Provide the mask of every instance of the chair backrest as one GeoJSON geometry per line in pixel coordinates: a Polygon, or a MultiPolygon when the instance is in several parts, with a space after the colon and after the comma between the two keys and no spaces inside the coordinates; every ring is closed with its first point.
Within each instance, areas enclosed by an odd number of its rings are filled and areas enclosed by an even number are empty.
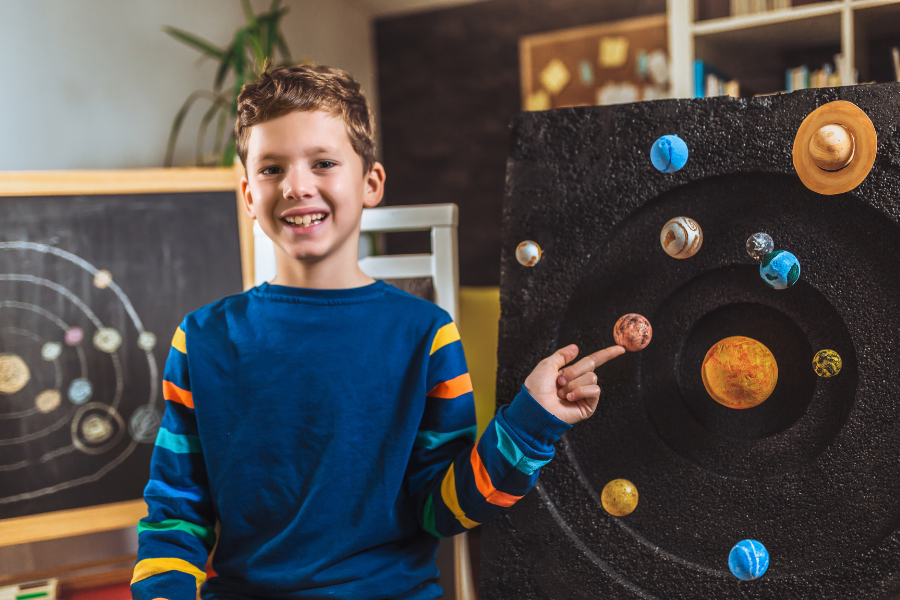
{"type": "MultiPolygon", "coordinates": [[[[375,256],[364,257],[359,262],[359,266],[366,274],[375,279],[398,279],[431,278],[435,295],[434,301],[451,315],[455,322],[458,318],[459,291],[457,239],[458,209],[455,204],[427,205],[373,208],[362,211],[361,233],[379,233],[417,231],[431,231],[431,254],[375,256]]],[[[272,244],[259,227],[258,223],[254,223],[254,263],[255,285],[272,279],[276,273],[274,252],[272,244]]]]}

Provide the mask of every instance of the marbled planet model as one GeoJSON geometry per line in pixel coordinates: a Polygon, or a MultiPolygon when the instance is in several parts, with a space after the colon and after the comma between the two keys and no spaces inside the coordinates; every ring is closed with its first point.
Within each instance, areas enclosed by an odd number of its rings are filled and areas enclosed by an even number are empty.
{"type": "Polygon", "coordinates": [[[734,576],[742,580],[752,580],[761,577],[767,570],[769,563],[769,554],[764,545],[755,540],[747,539],[739,542],[730,550],[728,561],[729,567],[734,576]]]}
{"type": "Polygon", "coordinates": [[[638,492],[635,485],[631,482],[625,479],[615,479],[606,484],[601,493],[601,502],[605,510],[613,516],[622,517],[627,515],[634,511],[638,503],[638,492]]]}
{"type": "Polygon", "coordinates": [[[799,278],[800,272],[800,264],[798,259],[790,252],[783,250],[778,250],[769,253],[763,259],[760,266],[760,274],[763,280],[771,287],[777,289],[785,289],[795,284],[799,278]]]}
{"type": "Polygon", "coordinates": [[[634,352],[638,351],[646,347],[650,343],[652,336],[652,328],[648,320],[641,315],[634,313],[629,313],[619,318],[614,327],[614,339],[617,344],[623,346],[627,351],[634,352]]]}
{"type": "Polygon", "coordinates": [[[762,260],[768,254],[774,250],[774,241],[768,234],[761,232],[752,234],[747,240],[745,246],[749,255],[756,260],[762,260]]]}
{"type": "Polygon", "coordinates": [[[680,170],[686,164],[689,154],[687,145],[681,138],[676,135],[666,135],[657,139],[651,148],[650,155],[651,161],[654,167],[661,172],[670,173],[680,170]]]}
{"type": "Polygon", "coordinates": [[[518,245],[516,251],[516,258],[518,262],[524,266],[531,267],[535,266],[540,261],[542,254],[541,248],[536,242],[529,240],[525,240],[518,245]]]}
{"type": "Polygon", "coordinates": [[[717,343],[707,352],[701,367],[701,376],[704,386],[711,397],[717,402],[729,408],[740,409],[752,408],[766,400],[774,390],[777,383],[778,369],[775,357],[767,347],[758,341],[742,336],[732,336],[724,339],[717,343]]]}
{"type": "Polygon", "coordinates": [[[814,370],[819,377],[827,378],[835,376],[840,372],[842,365],[842,359],[836,351],[828,349],[823,349],[816,353],[812,362],[814,370]]]}
{"type": "Polygon", "coordinates": [[[660,235],[660,243],[665,252],[670,256],[680,259],[688,258],[695,255],[702,245],[703,235],[701,228],[694,220],[683,216],[679,216],[668,221],[662,229],[660,235]]]}

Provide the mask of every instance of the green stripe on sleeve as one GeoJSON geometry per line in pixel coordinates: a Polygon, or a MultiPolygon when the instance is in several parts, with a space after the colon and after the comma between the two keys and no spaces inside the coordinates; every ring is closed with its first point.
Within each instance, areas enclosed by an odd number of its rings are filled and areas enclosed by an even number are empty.
{"type": "Polygon", "coordinates": [[[429,493],[424,507],[423,520],[423,528],[437,538],[442,538],[444,537],[437,532],[435,524],[435,520],[433,500],[432,496],[429,493]]]}
{"type": "Polygon", "coordinates": [[[138,535],[140,535],[146,531],[181,531],[189,534],[201,540],[208,549],[212,548],[216,541],[216,534],[214,528],[205,527],[185,521],[184,520],[167,520],[157,523],[150,523],[140,520],[137,527],[138,535]]]}
{"type": "Polygon", "coordinates": [[[173,433],[162,427],[159,428],[155,445],[180,454],[191,453],[201,453],[202,451],[200,440],[198,436],[173,433]]]}

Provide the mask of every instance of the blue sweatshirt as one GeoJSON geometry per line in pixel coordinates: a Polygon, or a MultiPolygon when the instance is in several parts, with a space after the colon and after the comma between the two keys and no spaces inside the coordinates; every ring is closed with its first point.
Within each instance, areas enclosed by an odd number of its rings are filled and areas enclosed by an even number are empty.
{"type": "Polygon", "coordinates": [[[435,561],[438,539],[475,527],[522,497],[535,483],[540,467],[553,457],[553,443],[570,427],[546,411],[524,390],[498,413],[476,445],[476,423],[471,383],[456,326],[442,309],[379,281],[365,287],[341,290],[312,290],[265,284],[207,306],[187,316],[175,334],[165,370],[163,386],[166,408],[152,458],[150,480],[144,492],[150,515],[139,523],[139,553],[131,588],[135,600],[194,600],[199,587],[203,599],[232,600],[323,598],[361,599],[432,599],[441,595],[435,561]],[[206,560],[215,545],[210,567],[206,560]]]}

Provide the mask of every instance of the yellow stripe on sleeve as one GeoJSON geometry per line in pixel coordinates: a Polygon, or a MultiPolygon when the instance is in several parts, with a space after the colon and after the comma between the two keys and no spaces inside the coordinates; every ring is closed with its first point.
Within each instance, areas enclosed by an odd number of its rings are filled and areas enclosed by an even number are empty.
{"type": "Polygon", "coordinates": [[[445,504],[453,513],[463,526],[470,530],[480,524],[466,517],[459,504],[455,484],[454,466],[452,462],[443,480],[441,488],[441,494],[445,504]]]}
{"type": "Polygon", "coordinates": [[[155,575],[173,571],[179,571],[195,577],[197,588],[201,586],[207,578],[206,573],[185,560],[176,558],[152,558],[139,561],[135,567],[133,578],[130,584],[133,584],[155,575]]]}
{"type": "Polygon", "coordinates": [[[430,355],[433,355],[436,351],[445,346],[460,339],[458,330],[454,322],[450,322],[438,330],[436,334],[431,348],[430,355]]]}
{"type": "Polygon", "coordinates": [[[174,335],[172,342],[172,347],[180,351],[181,353],[186,354],[186,338],[185,333],[179,326],[174,335]]]}

